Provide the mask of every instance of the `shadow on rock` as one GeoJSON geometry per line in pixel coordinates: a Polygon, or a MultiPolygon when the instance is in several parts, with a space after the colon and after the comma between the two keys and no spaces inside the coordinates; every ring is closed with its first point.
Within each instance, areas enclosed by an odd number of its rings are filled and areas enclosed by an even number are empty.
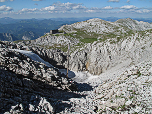
{"type": "MultiPolygon", "coordinates": [[[[84,83],[79,83],[75,82],[76,87],[77,87],[79,92],[85,91],[89,91],[93,90],[92,86],[88,85],[90,84],[84,83]]],[[[74,72],[69,70],[68,73],[68,77],[70,78],[74,78],[76,76],[74,72]]],[[[67,69],[59,69],[59,72],[62,74],[66,75],[67,73],[67,69]]]]}
{"type": "MultiPolygon", "coordinates": [[[[51,85],[50,85],[45,82],[38,80],[30,79],[22,75],[18,75],[12,72],[7,70],[5,67],[1,66],[0,67],[0,86],[1,84],[0,93],[1,98],[0,101],[0,112],[2,113],[6,112],[15,113],[58,113],[64,110],[66,109],[64,108],[69,108],[72,106],[69,100],[71,98],[79,98],[84,97],[86,96],[82,95],[67,91],[63,90],[56,89],[51,85]]],[[[87,87],[87,86],[83,84],[81,85],[78,84],[79,87],[83,85],[87,87]]]]}
{"type": "Polygon", "coordinates": [[[64,53],[60,51],[62,50],[57,49],[51,50],[53,49],[49,49],[46,51],[45,49],[41,48],[31,48],[30,50],[36,54],[40,57],[45,61],[49,62],[51,64],[55,67],[61,69],[65,69],[65,65],[63,65],[67,60],[67,56],[63,54],[64,53]]]}
{"type": "Polygon", "coordinates": [[[76,83],[76,85],[78,89],[79,92],[88,91],[89,91],[93,90],[92,86],[88,85],[90,84],[84,83],[76,83]]]}
{"type": "MultiPolygon", "coordinates": [[[[75,77],[75,73],[72,71],[68,70],[68,77],[70,78],[74,78],[75,77]]],[[[67,73],[67,69],[59,69],[59,72],[62,74],[66,75],[67,73]]]]}

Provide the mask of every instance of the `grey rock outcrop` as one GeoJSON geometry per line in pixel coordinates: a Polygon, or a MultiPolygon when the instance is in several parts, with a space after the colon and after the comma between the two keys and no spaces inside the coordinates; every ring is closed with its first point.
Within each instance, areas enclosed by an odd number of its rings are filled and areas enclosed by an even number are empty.
{"type": "Polygon", "coordinates": [[[59,50],[48,49],[42,48],[42,46],[47,45],[49,46],[60,43],[62,41],[66,44],[72,41],[75,43],[71,47],[75,48],[75,51],[72,50],[70,57],[69,69],[71,70],[78,71],[82,71],[86,70],[90,72],[91,74],[98,75],[115,66],[124,62],[128,62],[128,65],[134,64],[142,60],[142,58],[145,58],[152,55],[151,52],[152,35],[152,31],[147,29],[151,29],[151,24],[143,22],[138,22],[134,20],[127,18],[129,19],[122,19],[117,21],[113,23],[111,22],[107,22],[100,19],[92,19],[82,22],[75,23],[70,25],[66,25],[62,26],[59,30],[61,30],[65,31],[70,34],[72,32],[73,34],[73,37],[61,35],[58,36],[48,35],[42,38],[37,39],[33,41],[23,42],[22,41],[22,45],[29,45],[30,49],[31,50],[35,53],[37,54],[46,61],[51,62],[52,65],[59,68],[67,68],[67,54],[59,50]],[[76,44],[76,40],[72,40],[72,39],[76,33],[72,31],[74,30],[81,31],[88,34],[92,33],[101,34],[107,34],[114,33],[114,36],[108,38],[104,41],[96,41],[93,43],[87,43],[81,45],[84,45],[80,48],[75,47],[76,44]],[[146,30],[148,31],[144,31],[140,32],[140,30],[146,30]],[[128,32],[131,31],[131,33],[128,32]]]}
{"type": "Polygon", "coordinates": [[[1,85],[0,91],[0,95],[1,99],[0,100],[0,112],[2,113],[6,113],[6,112],[11,114],[20,113],[36,113],[41,112],[50,113],[54,113],[55,109],[51,106],[55,105],[52,103],[51,105],[51,100],[49,100],[49,97],[53,91],[54,90],[50,88],[52,87],[48,85],[39,81],[34,80],[30,79],[27,78],[22,75],[18,75],[9,71],[8,71],[6,67],[0,66],[0,87],[1,85]]]}
{"type": "Polygon", "coordinates": [[[58,34],[54,35],[47,34],[43,36],[32,41],[26,44],[32,45],[31,44],[33,45],[31,46],[38,46],[38,45],[42,47],[47,48],[54,47],[55,48],[57,46],[62,46],[66,47],[68,44],[69,43],[72,45],[74,45],[80,42],[79,41],[79,40],[75,38],[71,37],[67,35],[68,36],[60,34],[59,36],[58,34]]]}
{"type": "Polygon", "coordinates": [[[126,28],[124,28],[118,24],[106,21],[103,20],[98,18],[94,18],[94,19],[87,20],[82,22],[78,22],[70,25],[64,25],[60,28],[59,29],[59,30],[64,31],[67,33],[77,33],[79,30],[84,31],[88,34],[94,33],[101,34],[110,33],[117,32],[117,29],[115,28],[120,28],[119,31],[121,28],[123,33],[125,29],[126,28]]]}
{"type": "Polygon", "coordinates": [[[136,33],[135,35],[120,41],[115,43],[111,43],[110,39],[105,42],[103,42],[97,43],[99,42],[95,42],[92,44],[87,44],[83,49],[83,51],[78,52],[76,51],[75,53],[71,54],[70,63],[70,69],[73,70],[88,70],[91,74],[98,75],[115,66],[124,62],[128,62],[128,65],[132,65],[138,63],[140,60],[141,62],[143,58],[146,58],[151,57],[152,51],[151,43],[152,45],[152,34],[147,32],[147,35],[143,36],[142,37],[140,33],[136,33]]]}
{"type": "Polygon", "coordinates": [[[67,62],[67,58],[66,54],[61,51],[62,50],[56,49],[47,49],[47,50],[43,48],[34,47],[36,48],[32,47],[31,46],[30,50],[38,55],[42,58],[44,58],[42,59],[50,63],[54,66],[58,68],[65,68],[66,62],[67,62]]]}
{"type": "MultiPolygon", "coordinates": [[[[44,81],[44,82],[49,84],[58,89],[65,89],[69,90],[71,85],[71,87],[73,86],[70,82],[72,80],[66,79],[68,82],[69,83],[64,84],[61,79],[61,75],[58,71],[57,69],[47,67],[46,65],[42,63],[38,63],[32,60],[26,56],[22,54],[15,51],[12,51],[4,48],[0,48],[0,65],[4,66],[5,67],[9,70],[15,73],[16,74],[22,75],[28,78],[33,79],[44,81]]],[[[66,78],[65,76],[64,78],[66,78]]]]}
{"type": "MultiPolygon", "coordinates": [[[[151,56],[151,50],[152,36],[151,32],[144,31],[145,36],[142,36],[140,32],[138,32],[133,35],[129,37],[125,37],[119,41],[118,42],[116,38],[111,39],[107,39],[106,42],[95,42],[92,44],[87,44],[83,47],[82,48],[77,50],[70,55],[70,61],[69,66],[70,64],[70,70],[78,71],[82,71],[86,70],[90,72],[91,74],[98,75],[115,66],[124,62],[128,62],[128,65],[135,64],[137,63],[147,56],[151,56]]],[[[50,49],[47,50],[43,48],[37,47],[31,47],[30,50],[37,54],[46,61],[51,62],[52,65],[57,67],[60,68],[67,68],[67,54],[57,49],[56,50],[50,49]]]]}
{"type": "Polygon", "coordinates": [[[70,69],[76,71],[82,71],[87,70],[86,65],[86,64],[88,60],[87,61],[88,57],[87,59],[88,55],[87,57],[88,53],[88,52],[84,50],[85,51],[76,52],[71,54],[70,57],[70,64],[69,62],[70,66],[70,69]]]}
{"type": "Polygon", "coordinates": [[[10,47],[14,48],[19,46],[18,45],[8,42],[0,42],[0,95],[1,96],[0,103],[0,112],[5,113],[3,112],[14,113],[28,113],[32,112],[39,113],[55,113],[56,110],[59,111],[64,109],[64,107],[60,108],[59,107],[57,103],[59,99],[69,98],[67,97],[60,97],[64,95],[69,94],[70,91],[77,90],[77,88],[74,82],[63,74],[62,74],[55,68],[50,68],[45,65],[45,64],[34,61],[27,56],[23,54],[9,49],[9,47],[10,47]]]}
{"type": "Polygon", "coordinates": [[[130,18],[125,18],[127,19],[121,19],[116,21],[115,23],[119,24],[123,26],[125,26],[130,29],[140,31],[151,29],[152,29],[152,24],[151,24],[147,22],[140,21],[140,22],[136,20],[134,20],[130,18]]]}
{"type": "Polygon", "coordinates": [[[119,35],[122,31],[122,33],[126,33],[126,31],[131,30],[140,31],[152,29],[152,24],[151,24],[147,22],[140,21],[140,22],[136,20],[130,19],[132,18],[120,19],[114,22],[105,21],[101,19],[97,18],[93,18],[95,19],[92,19],[76,23],[69,25],[64,25],[60,28],[59,29],[59,30],[64,31],[67,33],[75,33],[79,30],[81,29],[81,31],[86,31],[88,34],[91,33],[103,34],[108,33],[119,33],[119,35]]]}
{"type": "Polygon", "coordinates": [[[64,54],[61,50],[57,49],[47,49],[38,47],[26,46],[26,43],[29,43],[27,42],[31,43],[31,41],[26,42],[22,41],[24,42],[20,42],[17,44],[10,42],[4,42],[6,43],[0,42],[0,47],[3,48],[17,49],[22,50],[28,50],[26,51],[30,50],[35,53],[39,56],[44,60],[48,62],[54,66],[58,68],[65,68],[65,67],[67,63],[66,64],[67,60],[66,62],[67,58],[66,58],[67,56],[65,52],[64,54]]]}

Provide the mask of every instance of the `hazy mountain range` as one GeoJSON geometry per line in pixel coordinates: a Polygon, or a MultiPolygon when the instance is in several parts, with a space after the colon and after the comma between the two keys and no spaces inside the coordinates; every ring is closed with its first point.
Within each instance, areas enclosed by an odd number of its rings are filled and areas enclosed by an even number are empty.
{"type": "MultiPolygon", "coordinates": [[[[53,29],[57,29],[63,25],[66,24],[71,24],[80,20],[81,19],[56,19],[58,20],[54,19],[21,19],[23,20],[19,19],[5,18],[1,18],[0,21],[0,33],[8,33],[12,35],[13,35],[13,39],[12,39],[13,41],[18,40],[30,40],[35,39],[39,37],[44,35],[46,33],[53,29]]],[[[2,37],[1,37],[0,40],[9,40],[2,37]]]]}
{"type": "MultiPolygon", "coordinates": [[[[77,22],[84,21],[95,17],[79,18],[60,18],[42,19],[15,19],[7,17],[3,18],[0,18],[0,40],[12,41],[19,40],[31,40],[36,39],[53,29],[57,29],[61,27],[62,25],[71,24],[77,22]],[[8,39],[4,34],[5,33],[10,34],[11,38],[9,37],[8,39]],[[3,36],[2,34],[3,33],[3,36]]],[[[103,20],[113,22],[114,22],[121,18],[113,17],[108,17],[106,18],[102,18],[103,20]]],[[[148,18],[144,19],[145,18],[138,18],[133,20],[148,22],[151,23],[152,21],[152,19],[148,18]]]]}

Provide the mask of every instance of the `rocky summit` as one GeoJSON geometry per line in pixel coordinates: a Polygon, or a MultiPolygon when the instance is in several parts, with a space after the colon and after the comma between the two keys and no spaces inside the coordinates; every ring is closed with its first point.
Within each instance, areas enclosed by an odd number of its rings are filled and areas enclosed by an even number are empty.
{"type": "Polygon", "coordinates": [[[59,30],[60,34],[52,34],[48,33],[40,38],[34,40],[10,42],[4,41],[0,41],[0,113],[10,114],[23,113],[29,113],[33,114],[38,113],[57,114],[69,114],[73,113],[79,114],[81,113],[90,114],[111,114],[120,113],[124,114],[133,113],[137,113],[141,114],[146,113],[152,113],[152,24],[146,22],[138,21],[129,18],[117,20],[116,22],[110,22],[96,18],[68,25],[63,25],[59,30]],[[68,78],[66,75],[66,68],[69,68],[69,73],[68,78]],[[70,48],[69,56],[66,51],[70,48]],[[71,47],[68,47],[69,43],[71,47]]]}

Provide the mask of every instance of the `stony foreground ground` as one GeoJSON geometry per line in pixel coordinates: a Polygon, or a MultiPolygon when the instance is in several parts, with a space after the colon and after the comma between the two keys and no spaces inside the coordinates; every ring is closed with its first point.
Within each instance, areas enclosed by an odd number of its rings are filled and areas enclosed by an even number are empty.
{"type": "MultiPolygon", "coordinates": [[[[59,73],[57,69],[48,67],[42,63],[36,62],[24,55],[15,51],[10,50],[6,48],[6,44],[1,42],[0,55],[0,113],[10,114],[23,113],[31,114],[40,113],[46,113],[51,114],[55,113],[68,114],[74,113],[75,114],[86,113],[84,114],[105,113],[113,114],[118,113],[127,113],[140,113],[152,113],[152,62],[150,57],[141,59],[145,61],[139,63],[135,65],[130,65],[131,67],[122,70],[120,64],[116,71],[111,69],[105,73],[107,75],[99,76],[94,76],[98,78],[91,77],[86,81],[80,79],[76,79],[77,77],[73,80],[78,81],[82,81],[74,84],[72,80],[59,73]]],[[[125,66],[127,64],[121,63],[125,66]]],[[[127,60],[126,62],[130,64],[127,60]]]]}
{"type": "Polygon", "coordinates": [[[83,94],[87,94],[87,96],[83,98],[71,98],[70,101],[66,101],[70,104],[72,104],[71,108],[64,111],[61,113],[68,113],[66,114],[75,113],[79,114],[82,113],[89,114],[96,113],[114,114],[116,113],[129,114],[136,113],[140,114],[147,113],[149,114],[152,113],[152,61],[146,61],[139,64],[128,69],[122,74],[118,76],[113,80],[109,79],[104,82],[97,87],[90,91],[84,91],[79,93],[83,94]]]}
{"type": "Polygon", "coordinates": [[[139,22],[128,18],[119,20],[113,23],[104,21],[100,19],[91,19],[83,22],[79,22],[71,25],[65,25],[58,29],[65,32],[68,34],[54,35],[47,34],[35,40],[29,41],[24,41],[17,43],[0,41],[0,113],[11,114],[62,114],[93,114],[97,113],[102,114],[147,114],[152,114],[152,24],[144,22],[139,22]],[[69,65],[69,70],[76,75],[74,78],[70,79],[60,72],[60,71],[68,66],[66,49],[69,42],[71,46],[69,65]],[[25,52],[26,49],[38,55],[31,54],[29,57],[29,54],[21,53],[21,50],[25,52]],[[45,63],[41,61],[36,62],[35,58],[44,59],[45,63]],[[91,43],[88,42],[86,38],[91,38],[91,43]],[[47,65],[46,62],[51,63],[51,67],[47,65]],[[58,48],[59,49],[49,49],[52,48],[58,48]],[[15,50],[20,50],[19,53],[15,50]]]}

